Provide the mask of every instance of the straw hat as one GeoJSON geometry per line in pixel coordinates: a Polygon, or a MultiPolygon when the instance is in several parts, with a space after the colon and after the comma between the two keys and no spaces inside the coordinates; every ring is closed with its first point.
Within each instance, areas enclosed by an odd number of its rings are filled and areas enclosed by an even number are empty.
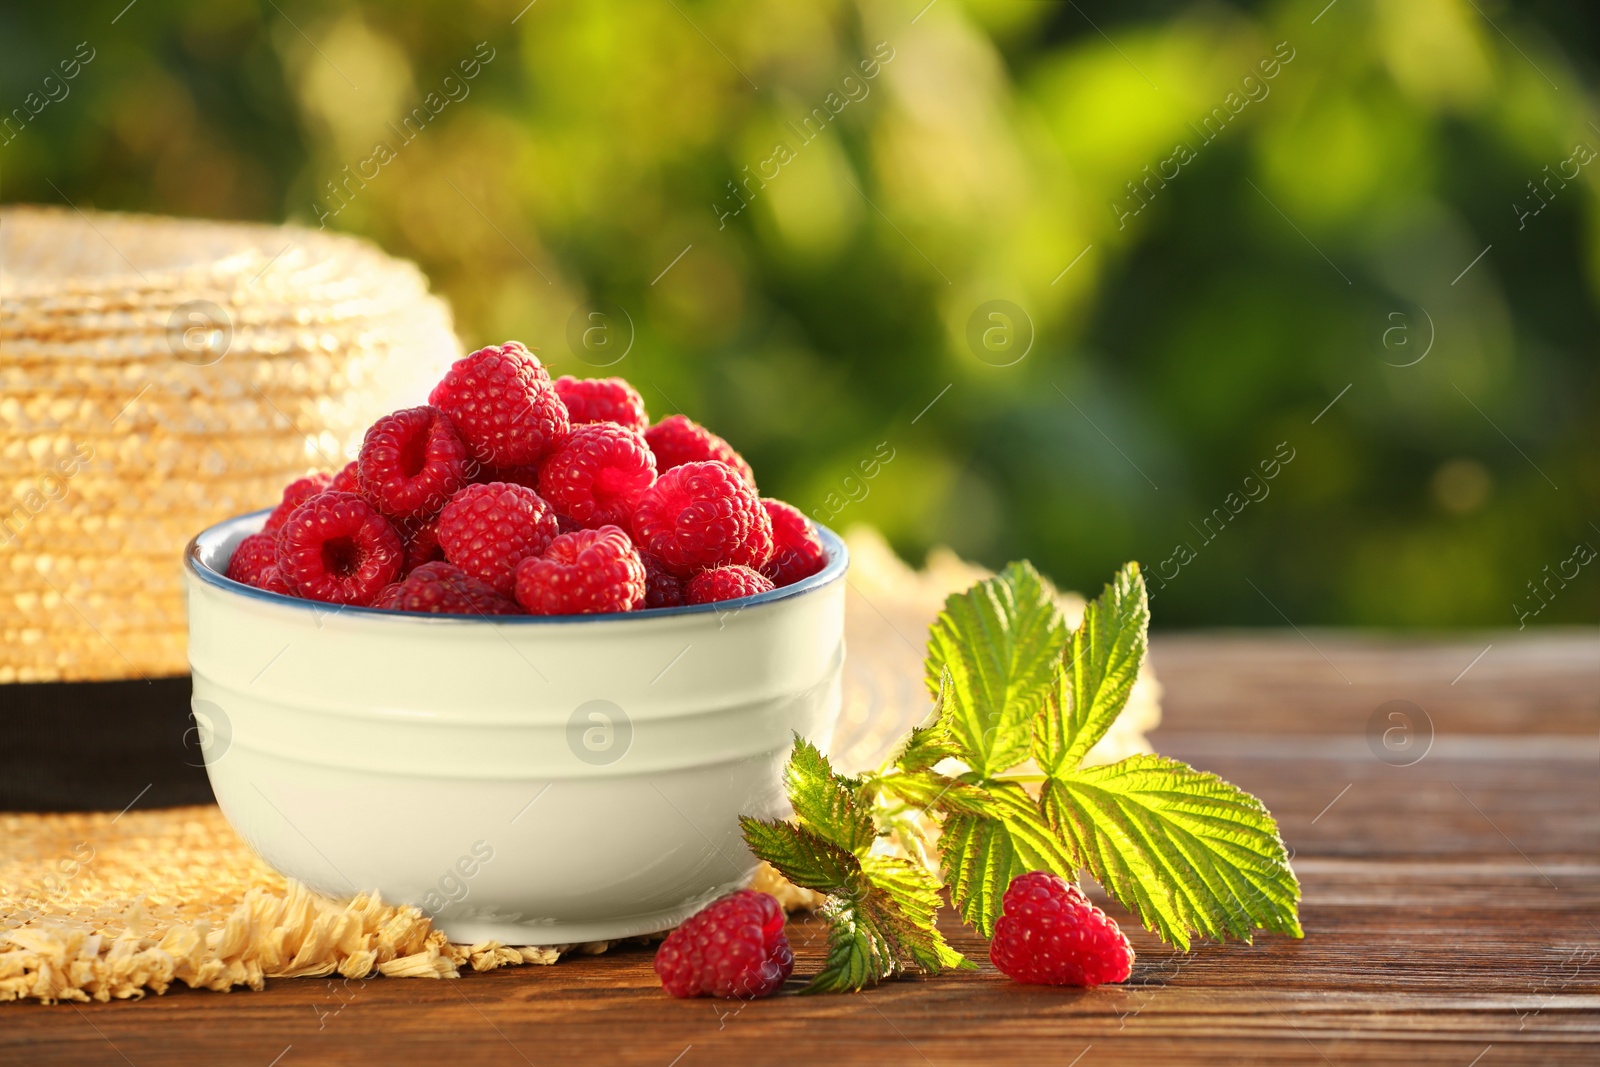
{"type": "Polygon", "coordinates": [[[123,679],[186,673],[180,556],[193,533],[229,515],[275,503],[284,483],[311,470],[342,467],[373,418],[415,401],[460,353],[445,304],[430,295],[420,271],[358,240],[305,229],[16,207],[0,209],[0,682],[123,679]]]}

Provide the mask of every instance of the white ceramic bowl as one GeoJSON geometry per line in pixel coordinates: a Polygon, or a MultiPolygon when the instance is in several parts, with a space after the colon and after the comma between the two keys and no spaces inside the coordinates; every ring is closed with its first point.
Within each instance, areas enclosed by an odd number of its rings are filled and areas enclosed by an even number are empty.
{"type": "Polygon", "coordinates": [[[233,827],[274,868],[332,896],[376,889],[385,900],[422,906],[453,941],[543,945],[607,939],[666,929],[749,878],[757,863],[742,843],[737,815],[785,816],[781,774],[794,731],[825,745],[840,707],[846,550],[836,534],[820,531],[830,561],[822,572],[797,584],[736,602],[600,616],[486,618],[414,614],[312,603],[251,588],[222,576],[235,545],[265,521],[261,511],[208,528],[187,546],[186,573],[194,711],[217,801],[233,827]]]}

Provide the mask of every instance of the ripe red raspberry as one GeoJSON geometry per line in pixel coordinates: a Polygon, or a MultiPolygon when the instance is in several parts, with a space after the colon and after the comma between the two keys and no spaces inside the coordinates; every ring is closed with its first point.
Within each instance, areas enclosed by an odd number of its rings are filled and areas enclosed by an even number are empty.
{"type": "Polygon", "coordinates": [[[548,373],[531,353],[518,342],[509,343],[483,348],[455,362],[429,396],[429,402],[446,413],[478,462],[497,466],[533,464],[560,444],[570,431],[567,411],[549,381],[548,373]]]}
{"type": "Polygon", "coordinates": [[[403,574],[409,574],[424,564],[445,560],[444,553],[438,539],[438,516],[434,515],[424,519],[415,519],[396,523],[396,528],[401,537],[404,548],[403,574]]]}
{"type": "Polygon", "coordinates": [[[468,451],[447,417],[436,407],[423,406],[398,411],[377,420],[366,432],[357,462],[362,493],[387,515],[401,520],[436,514],[456,491],[468,483],[468,451]]]}
{"type": "Polygon", "coordinates": [[[555,513],[535,491],[511,483],[498,482],[464,487],[445,506],[438,517],[437,535],[447,560],[507,596],[513,592],[515,567],[524,559],[542,553],[558,532],[555,513]]]}
{"type": "Polygon", "coordinates": [[[252,586],[260,587],[265,572],[276,566],[276,534],[263,531],[244,537],[236,547],[227,565],[226,576],[231,579],[252,586]]]}
{"type": "Polygon", "coordinates": [[[681,606],[685,604],[684,593],[684,584],[681,579],[667,571],[659,560],[652,555],[641,553],[646,575],[646,592],[644,602],[641,606],[645,608],[657,608],[681,606]]]}
{"type": "Polygon", "coordinates": [[[689,604],[702,604],[730,600],[773,590],[774,584],[760,573],[746,566],[732,565],[706,569],[696,574],[686,585],[685,602],[689,604]]]}
{"type": "Polygon", "coordinates": [[[1032,984],[1090,986],[1127,980],[1136,954],[1117,925],[1075,887],[1054,873],[1034,870],[1015,877],[1005,893],[991,946],[991,960],[998,969],[1017,981],[1032,984]]]}
{"type": "Polygon", "coordinates": [[[541,556],[524,559],[516,568],[515,591],[516,601],[531,614],[542,615],[582,614],[630,611],[641,604],[645,595],[645,574],[642,560],[623,529],[609,524],[596,530],[581,530],[557,536],[541,556]]]}
{"type": "Polygon", "coordinates": [[[674,997],[716,996],[724,998],[751,999],[769,995],[778,990],[793,971],[793,954],[784,931],[785,915],[774,897],[746,889],[724,896],[683,923],[667,937],[656,954],[654,966],[665,990],[674,997]]]}
{"type": "Polygon", "coordinates": [[[432,562],[421,566],[399,582],[386,588],[372,606],[395,610],[441,614],[486,615],[501,615],[518,613],[518,606],[485,583],[467,574],[459,568],[446,562],[432,562]]]}
{"type": "Polygon", "coordinates": [[[326,487],[329,491],[361,493],[358,471],[358,461],[351,461],[343,468],[332,476],[332,482],[326,487]]]}
{"type": "Polygon", "coordinates": [[[725,440],[680,414],[667,417],[645,431],[645,437],[657,460],[658,471],[662,473],[686,463],[715,460],[730,464],[753,488],[756,484],[752,468],[725,440]]]}
{"type": "Polygon", "coordinates": [[[403,559],[403,548],[398,534],[384,517],[359,495],[326,491],[306,502],[289,517],[277,537],[277,564],[281,577],[304,598],[328,602],[367,605],[399,574],[403,559]]]}
{"type": "Polygon", "coordinates": [[[588,528],[629,523],[645,489],[656,479],[655,458],[641,435],[608,421],[577,427],[563,445],[540,467],[538,491],[559,513],[588,528]]]}
{"type": "Polygon", "coordinates": [[[771,520],[773,533],[773,554],[761,571],[777,587],[793,584],[822,570],[826,563],[827,557],[818,533],[808,518],[796,508],[784,501],[763,498],[762,503],[771,520]]]}
{"type": "Polygon", "coordinates": [[[284,490],[281,501],[270,513],[262,528],[262,533],[274,533],[280,529],[293,511],[309,499],[331,488],[332,477],[325,473],[315,473],[292,481],[284,490]]]}
{"type": "Polygon", "coordinates": [[[642,433],[649,426],[643,398],[626,380],[618,377],[589,379],[579,379],[569,376],[563,376],[555,380],[554,387],[567,408],[571,424],[575,427],[581,424],[611,422],[642,433]]]}
{"type": "Polygon", "coordinates": [[[771,521],[754,489],[726,464],[712,461],[684,463],[660,475],[642,496],[633,518],[634,539],[641,549],[658,557],[668,570],[684,578],[703,568],[736,563],[760,569],[772,555],[771,521]]]}
{"type": "Polygon", "coordinates": [[[285,581],[275,564],[261,573],[258,583],[251,583],[262,590],[291,596],[298,596],[297,592],[285,581]]]}

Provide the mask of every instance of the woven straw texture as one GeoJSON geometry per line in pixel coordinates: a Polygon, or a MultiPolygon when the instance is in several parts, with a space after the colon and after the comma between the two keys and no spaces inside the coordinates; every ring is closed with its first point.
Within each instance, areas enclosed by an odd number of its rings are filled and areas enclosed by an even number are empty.
{"type": "Polygon", "coordinates": [[[301,229],[27,208],[0,209],[0,682],[123,679],[186,672],[180,558],[187,539],[213,522],[277,499],[284,484],[309,470],[343,467],[372,419],[419,396],[460,353],[446,306],[430,295],[420,271],[358,240],[301,229]]]}
{"type": "MultiPolygon", "coordinates": [[[[214,806],[82,815],[0,815],[0,836],[7,844],[0,862],[0,1000],[88,1001],[162,993],[175,982],[206,989],[261,988],[267,978],[306,976],[456,977],[464,967],[480,970],[527,963],[551,964],[566,952],[602,953],[610,943],[553,948],[452,944],[414,907],[391,907],[369,894],[344,903],[320,897],[270,870],[238,839],[214,806]]],[[[834,760],[847,772],[878,766],[901,735],[928,713],[920,660],[926,630],[946,595],[985,575],[946,552],[934,552],[927,569],[917,573],[900,562],[876,533],[857,529],[849,538],[853,559],[847,596],[845,705],[832,747],[834,760]]],[[[1159,723],[1159,685],[1147,673],[1136,683],[1128,710],[1089,758],[1105,762],[1148,749],[1144,733],[1159,723]]],[[[816,895],[794,888],[766,867],[757,876],[756,887],[774,893],[790,909],[815,905],[816,895]]],[[[1065,594],[1061,605],[1074,624],[1084,608],[1080,598],[1065,594]]]]}

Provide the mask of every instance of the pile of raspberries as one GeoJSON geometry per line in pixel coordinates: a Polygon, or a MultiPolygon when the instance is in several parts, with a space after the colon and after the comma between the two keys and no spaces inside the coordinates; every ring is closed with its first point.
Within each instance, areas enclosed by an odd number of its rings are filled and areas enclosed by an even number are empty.
{"type": "Polygon", "coordinates": [[[292,481],[260,530],[237,545],[226,576],[250,586],[311,600],[423,613],[556,615],[618,612],[732,600],[800,581],[824,568],[826,555],[814,525],[787,502],[759,497],[751,467],[726,441],[680,414],[650,425],[641,395],[621,378],[555,380],[524,345],[513,341],[479,350],[455,362],[423,405],[383,416],[368,429],[357,459],[335,474],[317,473],[292,481]]]}

